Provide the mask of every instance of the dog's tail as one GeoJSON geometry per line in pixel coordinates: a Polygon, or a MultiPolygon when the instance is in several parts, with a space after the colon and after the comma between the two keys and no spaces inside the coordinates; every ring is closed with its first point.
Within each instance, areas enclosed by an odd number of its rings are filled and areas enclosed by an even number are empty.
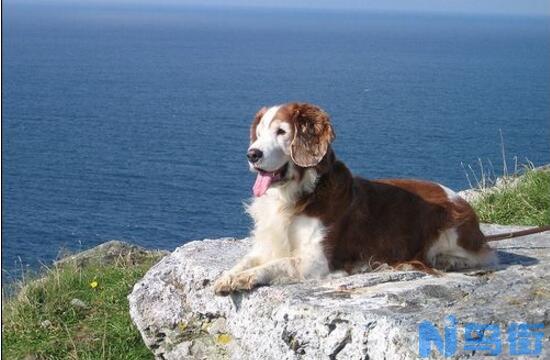
{"type": "Polygon", "coordinates": [[[550,226],[540,226],[542,227],[537,227],[519,231],[503,233],[490,235],[485,236],[486,241],[490,242],[508,239],[518,237],[524,236],[541,232],[550,231],[550,226]]]}

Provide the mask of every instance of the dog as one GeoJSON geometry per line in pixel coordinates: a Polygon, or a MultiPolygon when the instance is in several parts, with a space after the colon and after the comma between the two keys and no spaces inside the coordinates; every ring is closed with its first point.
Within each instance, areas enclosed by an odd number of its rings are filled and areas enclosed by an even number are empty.
{"type": "Polygon", "coordinates": [[[311,279],[322,279],[333,273],[344,272],[350,274],[371,261],[393,265],[415,261],[435,269],[456,270],[497,264],[495,252],[489,247],[480,229],[477,215],[467,202],[445,186],[432,182],[408,179],[369,180],[352,175],[343,162],[337,159],[331,145],[335,137],[334,131],[328,114],[318,106],[306,103],[290,103],[258,110],[250,128],[250,144],[247,155],[250,168],[257,176],[253,188],[254,199],[246,209],[254,221],[252,249],[232,268],[214,282],[214,292],[219,295],[226,295],[236,291],[250,290],[261,285],[282,284],[311,279]]]}

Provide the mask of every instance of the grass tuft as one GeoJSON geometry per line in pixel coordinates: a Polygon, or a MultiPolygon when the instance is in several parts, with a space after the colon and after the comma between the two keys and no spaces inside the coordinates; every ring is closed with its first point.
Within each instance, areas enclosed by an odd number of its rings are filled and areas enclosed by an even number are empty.
{"type": "Polygon", "coordinates": [[[511,182],[498,186],[496,190],[483,193],[473,204],[476,211],[482,222],[515,225],[530,225],[537,226],[550,225],[550,171],[527,168],[522,176],[511,182]]]}
{"type": "Polygon", "coordinates": [[[137,264],[120,261],[113,264],[88,264],[82,267],[75,264],[66,264],[45,269],[42,278],[22,283],[19,292],[2,303],[2,336],[3,358],[14,359],[153,359],[152,353],[145,347],[139,334],[130,319],[127,297],[133,286],[159,258],[151,257],[137,264]]]}

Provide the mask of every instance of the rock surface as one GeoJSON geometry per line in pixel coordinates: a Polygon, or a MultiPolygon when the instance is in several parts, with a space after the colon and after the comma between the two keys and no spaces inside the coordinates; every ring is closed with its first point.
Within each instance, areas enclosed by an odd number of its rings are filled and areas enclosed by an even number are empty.
{"type": "MultiPolygon", "coordinates": [[[[464,323],[496,324],[500,328],[501,358],[510,358],[507,330],[511,321],[545,324],[541,359],[550,357],[550,232],[491,243],[497,248],[501,264],[498,268],[434,276],[419,272],[388,271],[358,274],[338,279],[315,281],[283,286],[263,287],[250,292],[220,298],[213,294],[212,283],[223,271],[231,267],[250,248],[249,240],[220,239],[191,242],[177,249],[153,267],[135,287],[129,297],[131,316],[147,345],[159,359],[207,358],[212,359],[419,359],[419,323],[424,320],[433,321],[442,337],[446,316],[455,315],[458,326],[456,358],[479,358],[483,351],[474,352],[464,350],[464,323]]],[[[514,228],[501,226],[484,226],[485,233],[503,232],[514,228]]],[[[433,350],[431,358],[444,358],[439,351],[433,350]]]]}

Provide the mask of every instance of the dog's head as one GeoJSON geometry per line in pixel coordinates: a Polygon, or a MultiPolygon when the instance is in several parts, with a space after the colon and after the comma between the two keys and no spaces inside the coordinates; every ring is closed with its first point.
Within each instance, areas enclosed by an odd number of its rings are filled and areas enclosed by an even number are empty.
{"type": "Polygon", "coordinates": [[[317,106],[304,103],[291,103],[283,105],[263,108],[259,110],[252,123],[250,135],[251,142],[247,154],[251,170],[258,173],[254,189],[254,196],[262,196],[269,187],[281,184],[292,179],[292,175],[297,168],[307,168],[316,166],[323,160],[334,138],[334,134],[328,114],[317,106]]]}

